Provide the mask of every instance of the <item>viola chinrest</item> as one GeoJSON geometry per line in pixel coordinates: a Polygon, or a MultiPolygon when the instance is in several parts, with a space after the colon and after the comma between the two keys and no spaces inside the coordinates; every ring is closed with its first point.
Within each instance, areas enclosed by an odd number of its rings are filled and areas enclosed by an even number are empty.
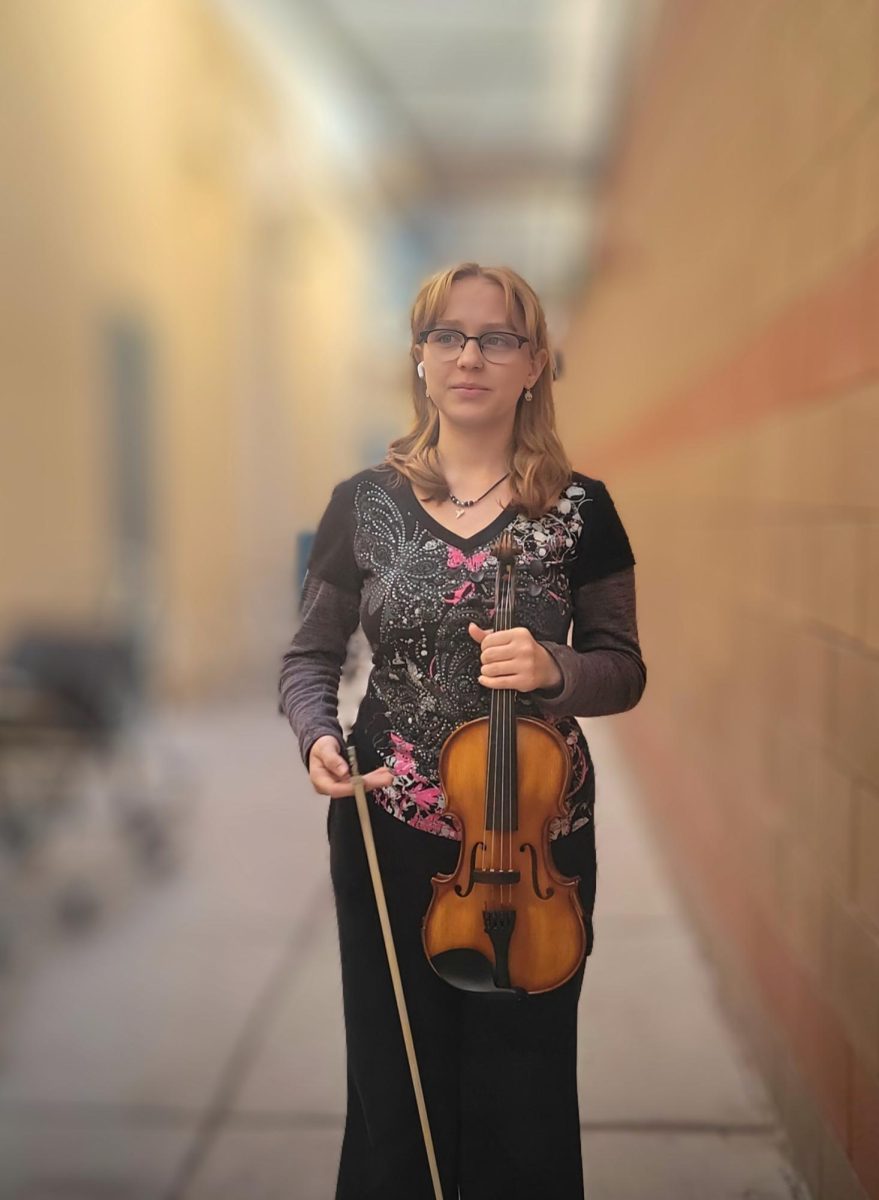
{"type": "Polygon", "coordinates": [[[495,981],[493,965],[487,957],[472,948],[463,947],[449,949],[430,958],[431,965],[444,980],[453,986],[465,991],[498,994],[504,993],[521,996],[528,995],[526,989],[514,987],[498,987],[495,981]]]}

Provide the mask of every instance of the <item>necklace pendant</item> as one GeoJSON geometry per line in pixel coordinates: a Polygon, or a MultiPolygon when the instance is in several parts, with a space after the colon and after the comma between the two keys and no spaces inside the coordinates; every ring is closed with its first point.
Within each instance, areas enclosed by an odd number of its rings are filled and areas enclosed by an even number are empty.
{"type": "Polygon", "coordinates": [[[455,512],[455,516],[456,520],[461,519],[464,515],[466,510],[462,508],[455,512]]]}

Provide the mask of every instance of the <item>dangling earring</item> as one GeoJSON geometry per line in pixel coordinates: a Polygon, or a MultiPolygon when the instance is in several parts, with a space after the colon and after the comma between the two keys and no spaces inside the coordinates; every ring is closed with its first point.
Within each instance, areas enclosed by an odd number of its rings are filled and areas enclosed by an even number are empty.
{"type": "Polygon", "coordinates": [[[526,389],[524,394],[524,398],[526,402],[530,402],[533,400],[533,396],[532,392],[530,388],[526,389]]]}

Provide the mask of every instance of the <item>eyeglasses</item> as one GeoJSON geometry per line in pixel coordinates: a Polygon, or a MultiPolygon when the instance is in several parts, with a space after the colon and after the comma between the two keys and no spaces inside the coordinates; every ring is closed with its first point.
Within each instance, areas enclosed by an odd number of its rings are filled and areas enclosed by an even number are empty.
{"type": "Polygon", "coordinates": [[[516,333],[504,331],[487,331],[479,335],[466,335],[458,330],[442,328],[433,328],[421,332],[416,340],[429,346],[433,354],[442,361],[457,358],[469,340],[476,340],[481,352],[487,361],[502,365],[511,360],[529,339],[516,333]]]}

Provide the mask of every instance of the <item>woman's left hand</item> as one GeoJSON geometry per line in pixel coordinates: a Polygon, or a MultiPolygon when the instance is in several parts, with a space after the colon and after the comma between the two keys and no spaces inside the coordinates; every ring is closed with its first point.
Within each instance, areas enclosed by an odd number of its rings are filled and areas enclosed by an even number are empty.
{"type": "Polygon", "coordinates": [[[521,692],[527,692],[540,688],[552,688],[562,681],[561,671],[550,653],[536,641],[528,629],[520,627],[499,631],[484,630],[471,621],[467,631],[481,646],[481,673],[478,678],[478,683],[490,688],[514,689],[521,692]]]}

